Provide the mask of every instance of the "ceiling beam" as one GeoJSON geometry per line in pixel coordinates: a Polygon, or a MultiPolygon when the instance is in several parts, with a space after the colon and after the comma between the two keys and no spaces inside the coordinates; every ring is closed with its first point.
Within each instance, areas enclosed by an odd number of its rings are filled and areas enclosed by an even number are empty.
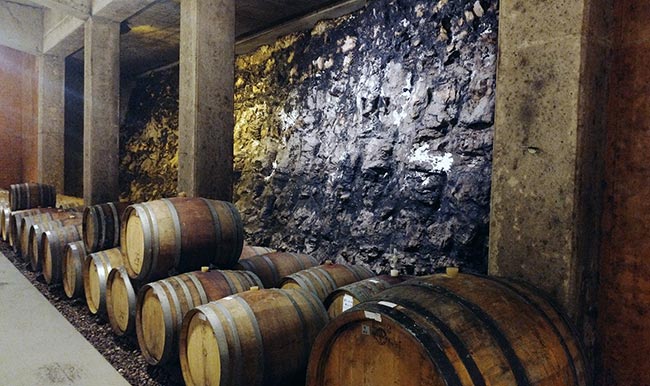
{"type": "Polygon", "coordinates": [[[43,10],[10,2],[0,1],[0,45],[31,54],[36,55],[42,53],[43,19],[43,10]]]}
{"type": "Polygon", "coordinates": [[[84,20],[90,17],[90,0],[31,0],[35,3],[44,7],[62,12],[80,19],[84,20]]]}
{"type": "Polygon", "coordinates": [[[159,0],[92,0],[92,13],[93,17],[99,17],[118,22],[122,22],[150,5],[159,0]]]}
{"type": "Polygon", "coordinates": [[[53,55],[65,57],[75,52],[84,46],[84,27],[85,21],[71,16],[62,16],[53,27],[46,31],[42,38],[43,42],[43,54],[53,55]]]}

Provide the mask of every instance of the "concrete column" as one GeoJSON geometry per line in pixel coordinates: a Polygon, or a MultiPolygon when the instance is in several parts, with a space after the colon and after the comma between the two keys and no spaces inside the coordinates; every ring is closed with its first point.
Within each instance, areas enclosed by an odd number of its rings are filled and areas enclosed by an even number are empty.
{"type": "Polygon", "coordinates": [[[181,4],[181,24],[179,112],[179,191],[184,191],[190,196],[199,196],[230,201],[232,200],[233,145],[234,116],[234,54],[235,32],[235,0],[183,0],[181,4]]]}
{"type": "Polygon", "coordinates": [[[37,140],[38,156],[38,182],[55,186],[58,193],[64,194],[64,141],[65,127],[64,122],[65,66],[64,58],[56,56],[42,55],[37,58],[38,76],[38,136],[37,140]]]}
{"type": "Polygon", "coordinates": [[[84,69],[84,197],[86,205],[108,202],[118,199],[119,195],[118,175],[119,136],[119,84],[120,80],[119,57],[120,30],[117,22],[94,18],[90,18],[85,22],[84,69]]]}
{"type": "Polygon", "coordinates": [[[605,121],[604,115],[607,92],[607,61],[610,44],[608,34],[611,12],[610,0],[591,0],[577,1],[551,0],[542,2],[511,0],[502,0],[500,4],[499,37],[500,58],[498,72],[492,187],[489,268],[491,274],[524,279],[551,294],[575,322],[588,348],[594,345],[595,304],[598,269],[605,121]]]}

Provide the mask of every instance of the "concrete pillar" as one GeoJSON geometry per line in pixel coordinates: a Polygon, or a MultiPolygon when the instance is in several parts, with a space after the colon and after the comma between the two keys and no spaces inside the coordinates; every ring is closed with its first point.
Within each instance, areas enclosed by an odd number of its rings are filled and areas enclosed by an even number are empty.
{"type": "Polygon", "coordinates": [[[235,0],[182,0],[181,5],[181,25],[179,111],[179,191],[184,191],[190,196],[199,196],[230,201],[232,200],[233,145],[234,116],[234,54],[235,32],[235,0]]]}
{"type": "Polygon", "coordinates": [[[499,47],[500,55],[498,71],[490,233],[489,270],[491,274],[524,279],[550,293],[574,321],[588,347],[594,345],[595,305],[598,269],[605,120],[604,116],[607,88],[607,61],[610,44],[608,35],[611,13],[611,0],[566,1],[562,0],[537,1],[502,0],[500,4],[499,47]]]}
{"type": "Polygon", "coordinates": [[[119,195],[118,175],[119,171],[119,93],[120,72],[119,65],[120,24],[116,22],[95,18],[90,18],[85,22],[84,69],[84,155],[84,198],[86,205],[108,202],[118,199],[119,195]]]}
{"type": "Polygon", "coordinates": [[[38,74],[38,136],[37,140],[38,156],[38,182],[55,186],[58,193],[64,194],[64,136],[65,132],[64,117],[65,73],[65,61],[63,57],[44,55],[40,55],[37,60],[38,74]]]}

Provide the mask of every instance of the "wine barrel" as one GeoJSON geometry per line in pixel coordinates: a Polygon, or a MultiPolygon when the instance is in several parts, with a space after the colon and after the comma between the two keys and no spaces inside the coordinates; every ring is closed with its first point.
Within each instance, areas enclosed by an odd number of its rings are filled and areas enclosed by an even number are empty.
{"type": "Polygon", "coordinates": [[[64,253],[64,257],[62,265],[63,275],[63,286],[66,296],[71,299],[74,298],[79,298],[84,295],[83,274],[83,266],[86,256],[85,244],[81,241],[76,241],[66,245],[64,253]]]}
{"type": "Polygon", "coordinates": [[[253,256],[271,253],[276,252],[274,249],[265,247],[257,246],[250,246],[246,244],[243,245],[242,251],[239,258],[240,260],[243,259],[249,258],[253,256]]]}
{"type": "Polygon", "coordinates": [[[245,291],[255,286],[261,287],[262,283],[258,277],[251,272],[214,270],[207,272],[192,272],[175,276],[145,285],[138,293],[136,316],[136,330],[139,346],[146,361],[151,364],[156,365],[164,363],[177,356],[178,335],[184,315],[192,308],[236,293],[245,291]]]}
{"type": "Polygon", "coordinates": [[[313,267],[318,265],[318,261],[308,255],[282,252],[275,252],[262,255],[257,255],[244,259],[240,259],[235,268],[254,272],[261,280],[265,288],[278,287],[281,281],[284,277],[305,269],[313,267]]]}
{"type": "Polygon", "coordinates": [[[449,385],[585,386],[591,383],[577,336],[561,313],[538,292],[525,285],[504,279],[460,274],[454,277],[435,275],[413,280],[391,287],[369,300],[342,314],[327,325],[316,340],[311,353],[306,384],[312,386],[371,385],[376,386],[399,385],[449,385]]]}
{"type": "Polygon", "coordinates": [[[230,268],[238,261],[243,245],[243,227],[239,213],[231,203],[200,198],[172,198],[131,205],[125,210],[121,232],[121,240],[126,259],[125,266],[130,277],[142,281],[165,277],[173,267],[180,272],[195,270],[212,263],[220,268],[230,268]]]}
{"type": "Polygon", "coordinates": [[[133,333],[135,328],[136,304],[137,299],[134,284],[123,266],[112,268],[109,274],[106,285],[106,305],[108,318],[113,331],[119,336],[129,335],[133,333]]]}
{"type": "Polygon", "coordinates": [[[62,263],[65,246],[69,243],[81,240],[81,235],[82,229],[81,225],[72,225],[52,230],[45,231],[42,236],[41,248],[38,255],[42,260],[43,275],[47,284],[57,284],[62,282],[62,263]]]}
{"type": "Polygon", "coordinates": [[[314,294],[300,289],[269,289],[257,291],[248,291],[197,307],[190,311],[184,319],[180,339],[180,354],[181,368],[186,385],[213,385],[228,386],[232,385],[265,386],[304,384],[305,372],[310,349],[318,333],[327,322],[327,314],[322,304],[314,294]]]}
{"type": "Polygon", "coordinates": [[[120,219],[126,209],[130,203],[112,202],[88,207],[84,210],[83,217],[83,234],[84,242],[89,253],[114,248],[119,246],[120,234],[120,219]]]}
{"type": "MultiPolygon", "coordinates": [[[[32,209],[10,212],[8,228],[7,230],[8,234],[8,240],[11,247],[17,248],[20,241],[18,237],[18,226],[21,224],[22,218],[42,213],[51,212],[57,212],[58,210],[54,208],[36,208],[32,209]]],[[[14,249],[14,252],[17,252],[17,249],[14,249]]]]}
{"type": "Polygon", "coordinates": [[[59,220],[62,225],[75,225],[82,222],[79,212],[67,211],[59,211],[61,212],[42,213],[22,218],[20,225],[18,228],[18,234],[20,239],[19,248],[24,260],[29,261],[31,250],[30,252],[29,237],[31,227],[36,224],[42,224],[59,220]]]}
{"type": "Polygon", "coordinates": [[[332,319],[356,305],[371,298],[378,293],[394,285],[415,277],[406,275],[400,276],[381,275],[376,277],[366,279],[343,286],[329,294],[324,303],[330,317],[332,319]]]}
{"type": "Polygon", "coordinates": [[[8,205],[0,209],[0,229],[2,236],[2,240],[4,241],[8,241],[9,237],[9,233],[8,231],[10,218],[11,210],[8,206],[8,205]]]}
{"type": "Polygon", "coordinates": [[[316,294],[323,302],[331,292],[342,286],[358,281],[375,276],[373,272],[365,267],[326,263],[320,266],[314,267],[286,276],[281,282],[281,288],[301,288],[316,294]]]}
{"type": "Polygon", "coordinates": [[[24,183],[10,185],[9,197],[10,207],[11,211],[15,211],[40,207],[56,207],[56,191],[54,187],[50,185],[31,183],[24,183]]]}
{"type": "Polygon", "coordinates": [[[92,314],[97,314],[104,315],[106,311],[106,289],[108,276],[112,268],[122,266],[124,261],[124,257],[119,247],[107,250],[89,254],[84,263],[83,268],[83,279],[86,302],[89,310],[92,314]]]}
{"type": "Polygon", "coordinates": [[[43,239],[43,235],[46,231],[55,230],[68,226],[77,226],[81,224],[81,219],[80,217],[51,221],[46,223],[36,224],[31,226],[28,232],[27,254],[23,257],[30,263],[31,270],[38,271],[42,269],[43,258],[41,255],[41,248],[43,239]]]}

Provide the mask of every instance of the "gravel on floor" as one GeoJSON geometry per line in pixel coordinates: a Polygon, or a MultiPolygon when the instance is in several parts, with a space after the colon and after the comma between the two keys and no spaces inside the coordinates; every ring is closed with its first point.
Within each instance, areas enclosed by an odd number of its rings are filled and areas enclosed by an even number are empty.
{"type": "Polygon", "coordinates": [[[68,299],[61,285],[49,286],[45,281],[41,272],[32,272],[27,264],[17,257],[11,248],[7,243],[0,241],[0,250],[21,272],[58,310],[112,365],[131,385],[184,385],[178,362],[162,366],[149,366],[140,352],[136,336],[120,337],[114,334],[108,321],[96,315],[92,315],[88,309],[84,299],[68,299]]]}

